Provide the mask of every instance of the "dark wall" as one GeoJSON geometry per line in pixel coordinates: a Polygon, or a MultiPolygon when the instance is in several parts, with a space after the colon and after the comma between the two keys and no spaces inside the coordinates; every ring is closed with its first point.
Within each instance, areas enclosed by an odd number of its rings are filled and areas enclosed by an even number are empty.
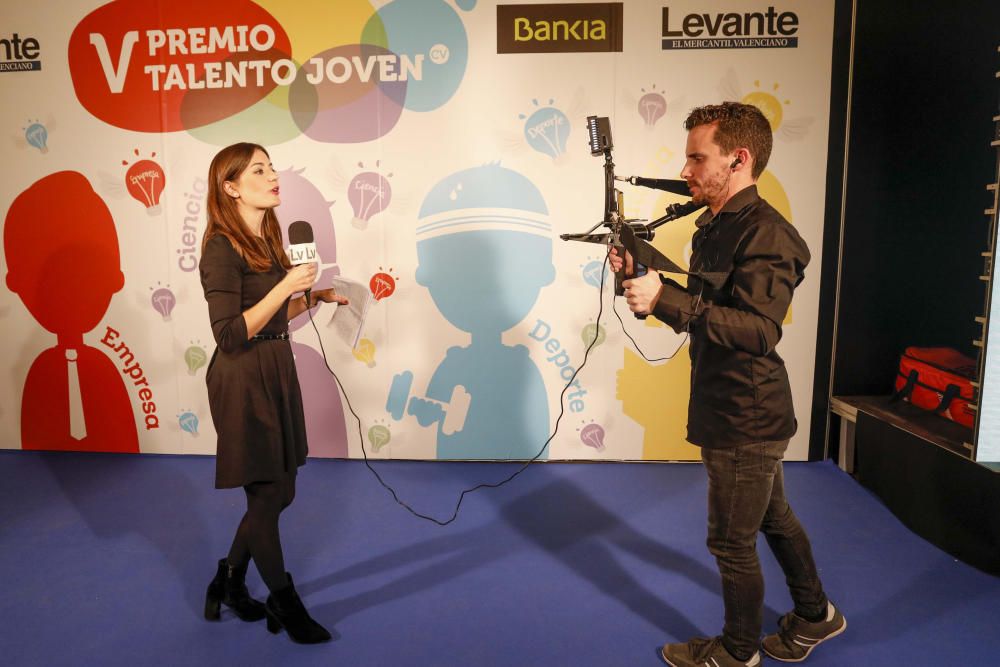
{"type": "MultiPolygon", "coordinates": [[[[809,446],[809,460],[824,459],[829,453],[826,449],[830,416],[829,408],[835,323],[836,284],[840,245],[840,218],[843,181],[844,152],[846,137],[847,105],[851,56],[852,0],[836,0],[831,70],[831,94],[824,225],[820,286],[816,352],[809,446]]],[[[807,279],[814,279],[815,273],[807,268],[807,279]]]]}
{"type": "Polygon", "coordinates": [[[833,385],[833,395],[889,394],[900,352],[907,345],[950,346],[976,357],[972,341],[982,335],[974,318],[982,313],[985,285],[979,278],[989,235],[989,218],[983,213],[992,200],[984,188],[995,174],[996,154],[990,143],[997,106],[997,71],[1000,67],[1000,2],[994,0],[906,3],[879,0],[858,0],[856,24],[845,221],[833,385]]]}

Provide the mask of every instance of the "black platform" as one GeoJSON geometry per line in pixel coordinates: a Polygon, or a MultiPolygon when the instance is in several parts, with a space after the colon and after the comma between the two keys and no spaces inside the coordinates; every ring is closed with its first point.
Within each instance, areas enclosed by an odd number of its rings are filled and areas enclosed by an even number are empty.
{"type": "Polygon", "coordinates": [[[853,468],[856,480],[876,494],[907,527],[957,558],[987,572],[1000,575],[1000,472],[974,462],[971,457],[971,430],[905,404],[891,404],[887,397],[839,397],[858,409],[854,437],[853,468]]]}

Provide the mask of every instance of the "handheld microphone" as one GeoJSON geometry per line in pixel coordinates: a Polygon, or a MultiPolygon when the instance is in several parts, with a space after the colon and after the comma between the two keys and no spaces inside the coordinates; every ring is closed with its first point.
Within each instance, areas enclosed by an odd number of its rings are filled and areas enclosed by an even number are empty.
{"type": "MultiPolygon", "coordinates": [[[[304,221],[295,221],[289,225],[288,230],[289,247],[287,252],[290,261],[293,266],[314,262],[318,262],[318,255],[314,239],[314,235],[311,225],[304,221]]],[[[310,305],[311,288],[305,291],[306,306],[310,305]]]]}

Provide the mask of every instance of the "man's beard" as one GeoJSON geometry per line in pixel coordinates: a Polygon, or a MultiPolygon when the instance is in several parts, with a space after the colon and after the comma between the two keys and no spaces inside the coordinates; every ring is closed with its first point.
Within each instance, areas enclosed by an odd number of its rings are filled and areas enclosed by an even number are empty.
{"type": "Polygon", "coordinates": [[[708,206],[712,205],[718,200],[724,189],[728,184],[728,178],[725,182],[721,179],[711,177],[693,185],[697,190],[697,194],[692,194],[692,201],[697,204],[708,206]]]}

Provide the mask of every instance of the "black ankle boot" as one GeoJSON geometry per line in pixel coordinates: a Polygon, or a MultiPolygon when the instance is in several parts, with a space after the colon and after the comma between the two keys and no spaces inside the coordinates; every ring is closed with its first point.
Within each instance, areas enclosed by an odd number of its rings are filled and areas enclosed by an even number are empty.
{"type": "Polygon", "coordinates": [[[286,573],[288,580],[287,586],[270,594],[266,601],[267,624],[268,630],[273,633],[278,633],[283,626],[292,640],[298,643],[307,644],[319,643],[331,640],[331,634],[322,626],[310,617],[295,589],[291,576],[286,573]]]}
{"type": "Polygon", "coordinates": [[[245,584],[245,577],[248,563],[241,568],[231,568],[225,558],[219,561],[217,573],[209,585],[207,590],[205,608],[205,619],[210,620],[220,620],[220,605],[224,604],[232,609],[241,620],[251,622],[263,619],[266,614],[264,604],[250,597],[248,590],[245,584]]]}

